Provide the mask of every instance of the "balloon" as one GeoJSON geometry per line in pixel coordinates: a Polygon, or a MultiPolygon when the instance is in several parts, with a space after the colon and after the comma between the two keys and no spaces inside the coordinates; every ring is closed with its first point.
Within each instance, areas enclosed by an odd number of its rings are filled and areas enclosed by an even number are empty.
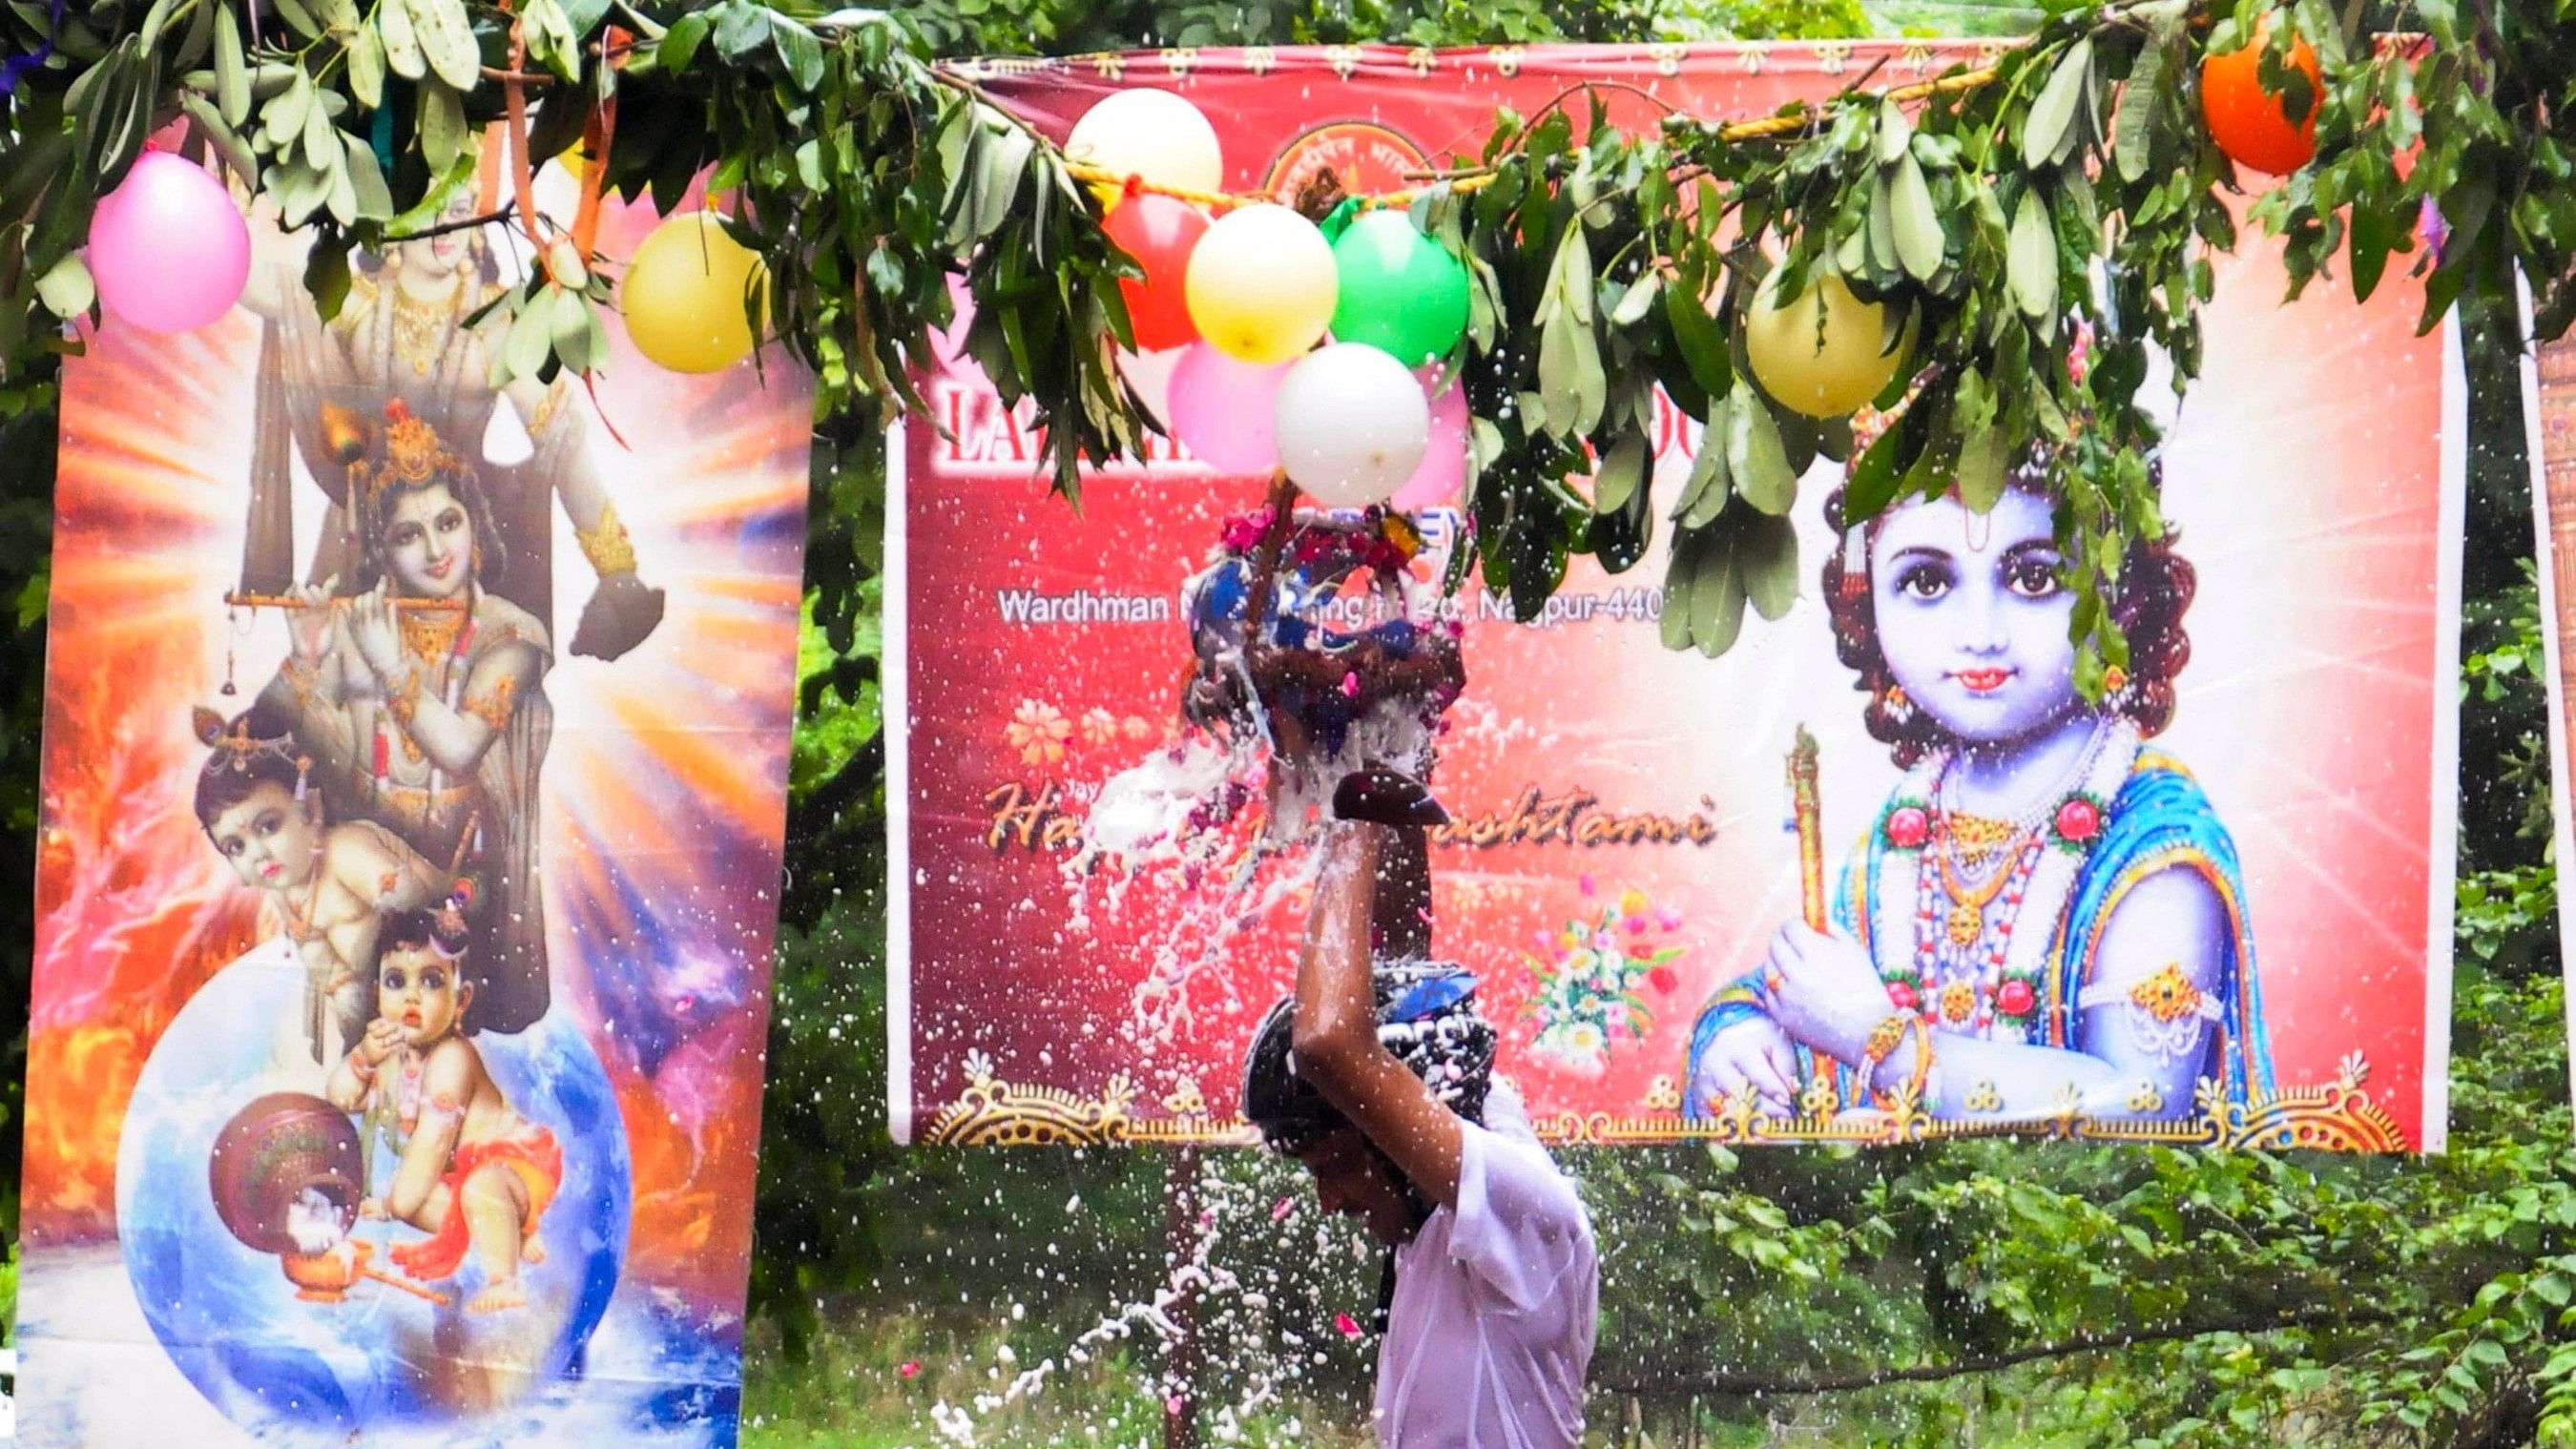
{"type": "Polygon", "coordinates": [[[1361,344],[1335,342],[1295,362],[1279,385],[1275,409],[1280,458],[1290,477],[1305,491],[1330,507],[1358,507],[1386,500],[1411,477],[1426,455],[1430,425],[1429,408],[1415,375],[1380,349],[1361,344]]]}
{"type": "MultiPolygon", "coordinates": [[[[1092,106],[1073,126],[1064,149],[1069,159],[1101,168],[1122,179],[1132,175],[1155,185],[1204,192],[1218,192],[1223,182],[1222,152],[1214,127],[1195,105],[1174,93],[1150,88],[1134,88],[1113,93],[1092,106]]],[[[1111,182],[1093,184],[1106,211],[1120,206],[1123,187],[1111,182]]]]}
{"type": "Polygon", "coordinates": [[[1885,389],[1910,349],[1910,333],[1891,351],[1883,352],[1885,308],[1858,300],[1838,274],[1812,274],[1807,289],[1785,305],[1779,301],[1776,270],[1748,309],[1743,326],[1747,358],[1763,389],[1785,406],[1812,417],[1829,418],[1850,413],[1885,389]]]}
{"type": "Polygon", "coordinates": [[[1174,434],[1199,458],[1224,472],[1267,476],[1279,467],[1274,410],[1275,397],[1290,363],[1262,365],[1240,362],[1203,341],[1183,350],[1167,384],[1168,416],[1174,434]]]}
{"type": "Polygon", "coordinates": [[[2306,115],[2294,125],[2287,115],[2288,97],[2264,90],[2258,72],[2270,29],[2267,22],[2252,42],[2232,53],[2208,56],[2203,63],[2201,91],[2205,123],[2214,142],[2234,162],[2262,172],[2283,175],[2300,169],[2315,153],[2316,112],[2325,91],[2315,51],[2304,39],[2293,39],[2288,63],[2307,77],[2310,97],[2306,115]]]}
{"type": "Polygon", "coordinates": [[[150,331],[168,333],[191,331],[221,317],[237,303],[248,277],[251,255],[248,227],[223,184],[199,166],[174,154],[155,151],[140,155],[117,188],[96,203],[86,257],[101,305],[119,319],[150,331]]]}
{"type": "Polygon", "coordinates": [[[1402,212],[1378,210],[1360,215],[1333,245],[1339,296],[1329,324],[1336,341],[1363,343],[1381,348],[1409,367],[1449,354],[1463,336],[1469,318],[1469,282],[1465,266],[1445,248],[1419,232],[1402,212]]]}
{"type": "Polygon", "coordinates": [[[1238,360],[1265,364],[1293,360],[1321,339],[1334,313],[1337,289],[1333,252],[1313,223],[1285,205],[1262,203],[1235,209],[1212,224],[1191,256],[1186,275],[1186,304],[1200,335],[1238,360]]]}
{"type": "Polygon", "coordinates": [[[1463,491],[1466,473],[1469,415],[1464,385],[1457,380],[1439,391],[1441,368],[1432,365],[1415,374],[1425,392],[1429,411],[1429,431],[1425,455],[1410,478],[1387,500],[1390,507],[1408,514],[1455,504],[1463,491]]]}
{"type": "Polygon", "coordinates": [[[628,334],[645,357],[672,371],[691,373],[717,372],[749,356],[755,341],[744,311],[747,292],[757,284],[765,293],[765,271],[758,256],[727,235],[710,212],[697,211],[670,218],[657,226],[637,249],[618,290],[628,334]]]}
{"type": "Polygon", "coordinates": [[[1141,192],[1109,214],[1102,227],[1107,236],[1141,264],[1145,274],[1142,281],[1123,279],[1119,283],[1139,350],[1154,351],[1186,345],[1198,338],[1188,310],[1186,284],[1189,259],[1211,224],[1197,208],[1170,197],[1141,192]]]}

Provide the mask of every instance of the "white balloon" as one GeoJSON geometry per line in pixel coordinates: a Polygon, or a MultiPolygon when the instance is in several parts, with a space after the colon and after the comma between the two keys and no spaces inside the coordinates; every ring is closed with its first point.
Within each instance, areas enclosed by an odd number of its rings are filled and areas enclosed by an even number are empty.
{"type": "MultiPolygon", "coordinates": [[[[1103,168],[1122,178],[1132,175],[1162,186],[1208,192],[1220,191],[1223,181],[1222,152],[1213,126],[1194,104],[1172,92],[1147,87],[1117,91],[1094,104],[1073,126],[1064,151],[1069,159],[1103,168]]],[[[1117,187],[1105,184],[1099,189],[1114,196],[1117,187]]]]}
{"type": "Polygon", "coordinates": [[[1329,507],[1354,508],[1385,501],[1412,476],[1426,453],[1431,413],[1419,383],[1411,371],[1383,350],[1363,344],[1336,342],[1312,352],[1292,366],[1280,384],[1275,403],[1276,434],[1282,466],[1299,487],[1329,507]]]}

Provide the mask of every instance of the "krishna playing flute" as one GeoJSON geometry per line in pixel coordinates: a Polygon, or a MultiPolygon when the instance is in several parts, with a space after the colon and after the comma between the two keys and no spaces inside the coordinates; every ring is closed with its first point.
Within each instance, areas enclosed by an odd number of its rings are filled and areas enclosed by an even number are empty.
{"type": "Polygon", "coordinates": [[[2075,598],[2062,580],[2043,468],[2020,467],[1989,513],[1973,513],[1954,491],[1846,527],[1839,491],[1825,505],[1845,544],[1825,561],[1822,581],[1840,661],[1856,672],[1868,730],[1906,771],[1829,888],[1816,835],[1813,741],[1793,761],[1808,910],[1775,935],[1759,968],[1720,989],[1703,1009],[1690,1039],[1684,1111],[1704,1121],[1748,1101],[1764,1116],[1829,1116],[1841,1108],[1896,1105],[1936,1120],[2007,1122],[2074,1114],[2099,1121],[2177,1121],[2209,1109],[2203,1090],[2238,1108],[2270,1098],[2275,1088],[2241,874],[2230,834],[2183,764],[2147,743],[2173,719],[2195,573],[2168,538],[2135,544],[2127,560],[2115,612],[2132,651],[2097,705],[2078,693],[2068,625],[2075,598]]]}

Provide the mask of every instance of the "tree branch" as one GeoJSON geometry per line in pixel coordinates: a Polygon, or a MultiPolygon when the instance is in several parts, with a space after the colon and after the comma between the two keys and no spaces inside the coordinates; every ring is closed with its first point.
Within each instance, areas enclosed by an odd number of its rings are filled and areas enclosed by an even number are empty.
{"type": "Polygon", "coordinates": [[[1999,1370],[2035,1360],[2224,1334],[2259,1334],[2320,1325],[2346,1326],[2394,1322],[2395,1314],[2382,1309],[2317,1306],[2280,1314],[2248,1314],[2094,1334],[1945,1362],[1801,1377],[1729,1373],[1598,1376],[1594,1386],[1619,1392],[1654,1396],[1709,1395],[1740,1398],[1835,1393],[1908,1382],[1932,1382],[1999,1370]]]}

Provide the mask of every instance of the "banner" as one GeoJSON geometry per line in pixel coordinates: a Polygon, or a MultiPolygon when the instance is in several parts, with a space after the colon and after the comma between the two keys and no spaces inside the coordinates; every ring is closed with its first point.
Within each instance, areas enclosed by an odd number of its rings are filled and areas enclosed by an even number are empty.
{"type": "MultiPolygon", "coordinates": [[[[1534,625],[1476,587],[1439,601],[1435,581],[1463,521],[1451,508],[1416,513],[1418,625],[1461,629],[1466,689],[1443,723],[1431,783],[1453,818],[1433,836],[1433,953],[1469,966],[1542,1134],[1563,1142],[1854,1140],[2011,1129],[2180,1143],[2430,1151],[2443,1140],[2451,895],[2460,410],[2446,336],[2415,336],[2421,288],[2395,275],[2362,307],[2332,278],[2287,307],[2280,256],[2253,230],[2216,268],[2203,371],[2159,459],[2170,541],[2133,559],[2135,676],[2097,708],[2072,696],[2046,501],[2014,491],[1990,518],[1925,503],[1853,541],[1827,524],[1838,465],[1819,463],[1797,502],[1799,602],[1714,661],[1661,646],[1666,524],[1643,564],[1617,577],[1581,560],[1534,625]],[[1803,900],[1785,764],[1802,729],[1816,739],[1825,881],[1867,1011],[1913,1010],[1940,1044],[1941,1076],[1911,1111],[1835,1097],[1817,1070],[1789,1102],[1716,1089],[1744,1012],[1729,1004],[1803,900]],[[1954,752],[1951,725],[1996,709],[2035,712],[2002,746],[1954,752]],[[2022,819],[1979,817],[1975,792],[2021,802],[2022,819]],[[1928,565],[1880,556],[1904,532],[1928,565]],[[1895,683],[1911,669],[1939,686],[1918,700],[1895,683]]],[[[1287,988],[1303,914],[1302,853],[1259,838],[1260,792],[1179,716],[1194,645],[1186,581],[1256,531],[1265,480],[1220,474],[1171,444],[1087,474],[1078,511],[1033,480],[1028,419],[1003,410],[970,362],[952,358],[923,381],[939,425],[908,427],[889,538],[894,822],[891,1099],[897,1134],[934,1142],[1236,1142],[1240,1060],[1253,1023],[1287,988]]],[[[1190,98],[1219,128],[1232,188],[1292,197],[1326,167],[1350,190],[1384,192],[1482,147],[1500,105],[1527,115],[1586,81],[1632,129],[1677,106],[1701,117],[1747,117],[1861,81],[1898,86],[1987,52],[1909,43],[1561,48],[1185,51],[975,66],[978,80],[1055,136],[1114,87],[1160,85],[1190,98]]],[[[1655,473],[1658,521],[1670,516],[1698,428],[1666,407],[1655,473]]],[[[1308,623],[1352,631],[1360,598],[1325,591],[1308,623]]],[[[1132,365],[1150,399],[1173,364],[1168,354],[1132,365]]]]}
{"type": "MultiPolygon", "coordinates": [[[[733,1444],[798,623],[811,387],[785,359],[686,377],[643,360],[617,327],[595,394],[577,380],[490,382],[503,327],[470,314],[526,275],[524,237],[500,225],[462,226],[361,260],[344,307],[326,323],[300,284],[300,242],[254,219],[254,277],[241,309],[196,333],[160,337],[111,320],[65,370],[52,596],[19,1308],[19,1443],[77,1449],[180,1445],[733,1444]]],[[[610,202],[599,236],[608,256],[630,256],[657,218],[610,202]]],[[[570,219],[572,184],[549,170],[541,207],[570,219]]],[[[448,222],[479,214],[470,185],[446,206],[448,222]]]]}
{"type": "MultiPolygon", "coordinates": [[[[2536,528],[2537,585],[2548,669],[2549,727],[2555,860],[2576,859],[2576,797],[2571,797],[2569,742],[2576,691],[2567,641],[2576,624],[2576,338],[2540,345],[2522,372],[2527,451],[2534,477],[2533,500],[2536,528]]],[[[2563,972],[2568,969],[2570,942],[2576,942],[2576,910],[2562,890],[2558,903],[2563,972]]],[[[2576,996],[2569,1003],[2570,1041],[2576,1041],[2576,996]]],[[[2571,1089],[2576,1089],[2576,1061],[2571,1061],[2571,1089]]]]}

